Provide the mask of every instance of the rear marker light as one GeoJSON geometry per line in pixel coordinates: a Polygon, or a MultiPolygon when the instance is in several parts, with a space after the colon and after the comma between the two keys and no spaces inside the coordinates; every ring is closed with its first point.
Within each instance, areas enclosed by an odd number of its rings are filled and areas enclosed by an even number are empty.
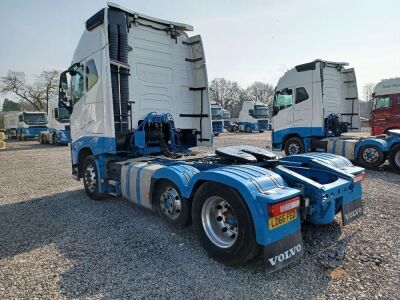
{"type": "Polygon", "coordinates": [[[354,176],[353,181],[355,183],[362,181],[365,179],[365,174],[364,172],[359,174],[358,174],[354,176]]]}
{"type": "Polygon", "coordinates": [[[268,206],[268,211],[270,216],[276,216],[284,213],[290,211],[297,209],[300,205],[300,197],[297,197],[287,200],[274,204],[268,206]]]}

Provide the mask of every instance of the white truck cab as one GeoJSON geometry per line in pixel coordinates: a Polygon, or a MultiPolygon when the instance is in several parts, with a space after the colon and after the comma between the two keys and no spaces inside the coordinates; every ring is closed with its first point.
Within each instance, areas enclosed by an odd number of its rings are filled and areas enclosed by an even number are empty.
{"type": "Polygon", "coordinates": [[[239,131],[247,132],[248,133],[255,131],[263,132],[269,129],[269,113],[268,108],[265,103],[252,101],[243,101],[242,108],[239,114],[239,131]]]}
{"type": "Polygon", "coordinates": [[[28,138],[34,138],[38,137],[39,133],[43,131],[47,130],[47,114],[43,112],[13,112],[5,115],[5,127],[7,136],[9,139],[13,138],[17,138],[20,140],[24,140],[28,138]]]}
{"type": "Polygon", "coordinates": [[[59,107],[58,96],[54,96],[49,99],[48,106],[48,130],[40,132],[38,138],[39,142],[43,144],[50,143],[54,144],[65,145],[71,142],[70,127],[69,111],[64,107],[59,107]]]}
{"type": "Polygon", "coordinates": [[[284,149],[287,154],[306,152],[318,146],[311,144],[321,138],[332,136],[338,136],[344,132],[360,130],[359,103],[356,78],[354,68],[346,68],[347,63],[318,60],[300,65],[288,71],[280,78],[276,87],[273,110],[272,124],[273,132],[272,137],[273,149],[280,151],[284,149]]]}

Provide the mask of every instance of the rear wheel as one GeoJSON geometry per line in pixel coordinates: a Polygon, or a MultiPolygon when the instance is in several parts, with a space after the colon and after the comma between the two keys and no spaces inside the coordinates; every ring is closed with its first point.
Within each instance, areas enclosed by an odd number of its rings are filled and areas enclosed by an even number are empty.
{"type": "Polygon", "coordinates": [[[251,133],[252,131],[251,126],[250,125],[246,125],[245,130],[246,133],[251,133]]]}
{"type": "Polygon", "coordinates": [[[376,146],[375,145],[371,145],[369,146],[364,146],[359,150],[358,161],[360,165],[366,168],[375,168],[379,166],[384,162],[385,158],[383,151],[376,146]]]}
{"type": "Polygon", "coordinates": [[[212,182],[207,182],[202,185],[196,193],[193,201],[192,214],[194,231],[197,233],[202,244],[209,256],[218,261],[228,265],[233,265],[243,263],[252,258],[258,253],[260,248],[256,243],[255,235],[252,218],[248,209],[241,197],[234,189],[224,185],[212,182]]]}
{"type": "Polygon", "coordinates": [[[389,151],[388,160],[390,165],[395,171],[400,172],[400,144],[396,146],[395,146],[389,151]]]}
{"type": "Polygon", "coordinates": [[[89,197],[94,200],[101,200],[107,197],[107,193],[103,192],[99,192],[100,182],[100,178],[95,159],[93,156],[89,156],[85,158],[83,166],[83,181],[85,190],[89,197]]]}
{"type": "Polygon", "coordinates": [[[187,200],[182,197],[177,186],[168,180],[161,180],[156,183],[154,194],[154,203],[157,207],[159,212],[163,218],[166,222],[175,227],[181,229],[188,225],[190,218],[190,204],[187,200]]]}
{"type": "Polygon", "coordinates": [[[286,141],[284,147],[286,157],[287,156],[304,153],[305,152],[305,148],[303,140],[299,137],[291,137],[286,141]]]}

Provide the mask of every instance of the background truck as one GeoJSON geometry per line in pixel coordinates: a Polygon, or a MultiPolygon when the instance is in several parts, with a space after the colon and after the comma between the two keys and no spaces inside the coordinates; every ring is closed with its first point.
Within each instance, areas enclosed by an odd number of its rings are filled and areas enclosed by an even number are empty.
{"type": "Polygon", "coordinates": [[[48,143],[61,145],[65,145],[71,142],[70,126],[69,119],[69,111],[64,107],[59,107],[58,95],[49,99],[48,108],[48,130],[40,132],[38,137],[38,141],[42,144],[48,144],[48,143]]]}
{"type": "Polygon", "coordinates": [[[254,131],[263,132],[269,129],[269,118],[268,107],[264,103],[251,101],[243,101],[242,108],[239,114],[239,131],[244,132],[250,133],[254,131]]]}
{"type": "Polygon", "coordinates": [[[219,134],[223,132],[224,128],[223,110],[221,106],[214,102],[215,103],[211,103],[211,109],[212,125],[212,129],[214,136],[218,136],[219,134]]]}
{"type": "Polygon", "coordinates": [[[389,130],[394,129],[400,129],[400,78],[394,78],[390,79],[386,79],[381,81],[375,86],[374,91],[372,95],[373,99],[373,104],[370,117],[371,135],[376,135],[387,134],[389,130]]]}
{"type": "Polygon", "coordinates": [[[349,159],[360,164],[365,167],[377,167],[384,163],[387,158],[393,169],[400,171],[400,131],[390,131],[388,136],[365,138],[358,138],[342,136],[343,133],[360,130],[360,122],[357,83],[354,69],[345,67],[347,63],[316,60],[310,63],[299,65],[288,71],[278,80],[274,101],[272,123],[273,130],[272,135],[272,148],[277,151],[285,150],[285,155],[290,155],[313,151],[329,152],[345,156],[349,159]]]}
{"type": "Polygon", "coordinates": [[[72,141],[71,146],[72,174],[75,179],[82,179],[86,192],[91,199],[99,200],[111,195],[120,196],[136,204],[155,211],[170,225],[181,228],[191,223],[203,246],[212,258],[230,265],[242,263],[262,253],[268,271],[279,269],[298,258],[304,252],[300,228],[302,218],[319,225],[333,222],[336,213],[342,212],[344,225],[362,216],[361,194],[364,169],[353,165],[345,158],[339,156],[315,154],[278,159],[273,153],[251,146],[224,147],[217,149],[215,155],[193,156],[189,150],[194,146],[212,146],[212,126],[205,56],[201,36],[188,36],[193,26],[155,18],[109,3],[107,8],[102,9],[86,21],[86,28],[77,47],[70,67],[60,75],[59,102],[70,111],[72,141]]]}
{"type": "Polygon", "coordinates": [[[227,128],[231,123],[230,119],[231,117],[230,111],[226,109],[222,109],[223,119],[223,124],[224,128],[227,128]]]}
{"type": "Polygon", "coordinates": [[[47,117],[46,113],[42,112],[16,112],[4,115],[5,126],[6,132],[8,139],[14,138],[18,138],[20,140],[25,140],[28,138],[37,138],[40,132],[47,130],[47,117]]]}

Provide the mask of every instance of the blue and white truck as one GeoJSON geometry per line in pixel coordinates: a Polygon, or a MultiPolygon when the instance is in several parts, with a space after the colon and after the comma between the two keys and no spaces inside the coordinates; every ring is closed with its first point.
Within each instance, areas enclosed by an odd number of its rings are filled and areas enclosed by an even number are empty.
{"type": "Polygon", "coordinates": [[[218,104],[214,102],[212,102],[211,105],[211,111],[212,125],[212,129],[214,136],[217,136],[224,131],[224,121],[223,116],[224,118],[223,112],[223,108],[218,104]]]}
{"type": "Polygon", "coordinates": [[[359,131],[360,127],[359,105],[357,85],[355,72],[353,68],[346,68],[347,63],[321,60],[316,60],[309,63],[299,65],[288,71],[280,78],[276,87],[274,102],[272,122],[272,148],[277,151],[285,150],[286,155],[290,155],[314,151],[327,152],[341,155],[365,167],[372,168],[380,166],[387,160],[393,169],[400,172],[400,130],[389,130],[387,135],[378,136],[367,138],[358,138],[342,135],[343,133],[359,131]]]}
{"type": "Polygon", "coordinates": [[[223,125],[224,129],[228,128],[228,127],[231,123],[231,119],[230,121],[231,116],[230,111],[226,109],[222,109],[223,119],[223,125]]]}
{"type": "Polygon", "coordinates": [[[20,140],[25,140],[29,138],[37,138],[40,132],[47,130],[47,116],[45,112],[14,112],[5,115],[4,118],[6,134],[9,139],[16,138],[20,140]]]}
{"type": "Polygon", "coordinates": [[[345,158],[335,155],[316,154],[293,156],[281,159],[272,153],[259,148],[248,146],[225,147],[217,149],[215,155],[191,156],[189,150],[194,146],[212,146],[212,124],[205,56],[201,37],[187,35],[193,28],[189,25],[155,18],[109,3],[107,8],[102,9],[86,21],[86,28],[75,51],[71,66],[60,75],[59,103],[70,111],[72,175],[77,180],[83,179],[83,185],[89,197],[97,201],[113,195],[157,212],[170,225],[181,228],[191,223],[204,248],[212,258],[229,265],[243,263],[260,254],[264,257],[266,270],[273,271],[295,261],[303,252],[301,220],[317,224],[331,223],[338,212],[342,212],[344,225],[362,216],[362,189],[361,182],[364,177],[364,169],[353,165],[345,158]]]}
{"type": "Polygon", "coordinates": [[[244,132],[250,133],[256,131],[261,133],[269,129],[269,115],[268,108],[265,104],[261,102],[249,101],[243,101],[242,108],[239,114],[239,131],[244,132]]]}
{"type": "Polygon", "coordinates": [[[38,136],[38,141],[42,144],[49,144],[66,145],[71,142],[70,126],[69,119],[69,111],[64,107],[59,107],[58,95],[50,98],[48,104],[48,130],[40,132],[38,136]]]}

